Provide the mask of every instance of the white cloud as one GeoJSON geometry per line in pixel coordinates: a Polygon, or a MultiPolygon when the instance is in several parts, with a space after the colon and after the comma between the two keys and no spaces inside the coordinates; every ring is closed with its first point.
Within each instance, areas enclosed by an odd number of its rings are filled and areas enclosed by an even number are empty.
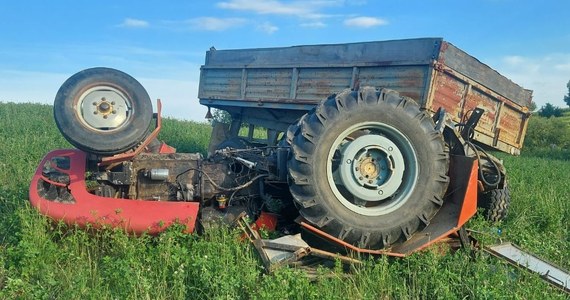
{"type": "Polygon", "coordinates": [[[245,24],[247,20],[240,18],[227,18],[205,17],[200,17],[198,18],[190,19],[184,22],[190,25],[195,29],[205,30],[210,31],[223,31],[232,28],[241,26],[245,24]]]}
{"type": "MultiPolygon", "coordinates": [[[[557,64],[553,67],[557,70],[568,72],[570,73],[570,62],[566,63],[560,64],[557,64]]],[[[570,81],[570,74],[569,76],[568,75],[570,81]]]]}
{"type": "Polygon", "coordinates": [[[513,56],[507,56],[503,58],[503,61],[507,64],[511,66],[517,66],[524,62],[524,58],[521,56],[515,55],[511,55],[513,56]]]}
{"type": "Polygon", "coordinates": [[[294,15],[299,15],[308,13],[312,11],[308,5],[303,5],[300,3],[294,3],[286,4],[279,1],[273,0],[262,1],[256,0],[230,0],[230,1],[218,3],[218,7],[226,9],[237,10],[252,11],[256,13],[263,14],[271,14],[294,15]]]}
{"type": "Polygon", "coordinates": [[[345,20],[344,23],[345,25],[351,27],[358,27],[367,28],[377,26],[387,25],[389,23],[385,20],[380,18],[370,17],[356,17],[345,20]]]}
{"type": "Polygon", "coordinates": [[[364,5],[368,2],[365,0],[345,0],[345,3],[349,5],[359,6],[364,5]]]}
{"type": "Polygon", "coordinates": [[[344,1],[336,0],[316,0],[294,1],[285,2],[277,0],[230,0],[228,1],[220,2],[216,5],[220,8],[234,10],[248,11],[260,14],[290,15],[305,18],[322,18],[324,15],[317,13],[320,8],[343,5],[344,1]]]}
{"type": "Polygon", "coordinates": [[[126,18],[120,25],[120,27],[135,28],[145,28],[150,26],[149,22],[144,20],[137,19],[131,18],[126,18]]]}
{"type": "Polygon", "coordinates": [[[41,72],[13,71],[11,70],[0,70],[0,101],[5,102],[12,102],[21,103],[26,102],[52,104],[54,100],[57,91],[61,85],[70,75],[66,74],[49,73],[41,72]]]}
{"type": "Polygon", "coordinates": [[[162,105],[162,115],[165,117],[172,117],[180,119],[199,121],[205,121],[205,117],[207,110],[206,106],[200,105],[198,98],[198,81],[190,79],[163,79],[143,77],[138,79],[148,92],[155,105],[157,99],[161,99],[162,105]]]}
{"type": "Polygon", "coordinates": [[[279,29],[278,27],[268,22],[265,22],[257,26],[257,29],[264,32],[268,34],[271,34],[275,32],[279,29]]]}
{"type": "Polygon", "coordinates": [[[316,22],[301,23],[300,26],[310,28],[322,28],[326,27],[326,24],[320,21],[314,21],[316,22]]]}
{"type": "Polygon", "coordinates": [[[539,107],[547,103],[562,107],[566,106],[563,100],[564,95],[568,92],[566,85],[570,78],[570,53],[554,53],[539,57],[526,57],[517,55],[505,56],[493,65],[500,73],[523,87],[527,89],[533,90],[533,98],[539,107]]]}

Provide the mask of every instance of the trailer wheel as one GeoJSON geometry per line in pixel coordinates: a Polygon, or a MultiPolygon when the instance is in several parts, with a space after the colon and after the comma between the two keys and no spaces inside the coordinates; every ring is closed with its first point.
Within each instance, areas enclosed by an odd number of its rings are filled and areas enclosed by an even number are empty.
{"type": "Polygon", "coordinates": [[[288,161],[290,191],[300,207],[300,214],[311,223],[337,238],[362,248],[383,248],[403,238],[407,239],[422,226],[426,226],[443,203],[442,199],[449,181],[447,174],[449,160],[442,135],[434,129],[434,123],[426,112],[422,111],[416,102],[389,89],[377,90],[371,87],[364,87],[357,91],[346,90],[339,94],[331,96],[302,118],[291,142],[291,151],[288,161]]]}
{"type": "Polygon", "coordinates": [[[479,198],[479,207],[483,208],[485,218],[489,221],[494,222],[498,222],[503,220],[507,217],[508,208],[510,204],[510,192],[507,186],[502,187],[504,188],[493,189],[482,194],[479,198]]]}
{"type": "Polygon", "coordinates": [[[75,74],[65,81],[58,91],[54,103],[54,117],[57,125],[62,134],[72,145],[86,152],[101,155],[111,155],[124,152],[134,147],[145,138],[148,132],[153,113],[150,98],[143,86],[128,74],[114,69],[98,67],[84,70],[75,74]]]}

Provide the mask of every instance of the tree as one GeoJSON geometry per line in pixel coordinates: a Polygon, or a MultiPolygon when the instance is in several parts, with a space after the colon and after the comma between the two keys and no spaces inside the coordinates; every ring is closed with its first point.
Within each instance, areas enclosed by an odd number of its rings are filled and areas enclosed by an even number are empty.
{"type": "Polygon", "coordinates": [[[570,106],[570,80],[568,80],[568,84],[567,82],[566,86],[568,89],[568,95],[564,96],[564,102],[566,102],[566,105],[570,106]]]}
{"type": "Polygon", "coordinates": [[[532,112],[536,111],[537,107],[537,104],[533,101],[531,101],[529,107],[528,107],[531,112],[532,112]]]}
{"type": "Polygon", "coordinates": [[[543,106],[542,106],[538,113],[539,113],[540,116],[549,118],[550,117],[558,117],[562,116],[562,109],[549,103],[547,103],[543,106]]]}
{"type": "Polygon", "coordinates": [[[227,111],[218,109],[213,109],[213,120],[214,120],[221,123],[227,123],[227,124],[231,123],[231,116],[227,111]]]}

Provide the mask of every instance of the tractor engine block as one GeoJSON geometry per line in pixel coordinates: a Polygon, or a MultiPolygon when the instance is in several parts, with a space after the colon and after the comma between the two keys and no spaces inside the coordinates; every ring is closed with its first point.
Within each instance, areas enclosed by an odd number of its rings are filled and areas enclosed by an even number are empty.
{"type": "MultiPolygon", "coordinates": [[[[226,158],[211,159],[205,160],[200,153],[180,153],[164,154],[144,153],[109,170],[99,170],[91,173],[90,177],[98,183],[92,192],[100,196],[131,199],[138,199],[162,201],[198,201],[205,203],[220,195],[228,194],[232,187],[239,186],[257,174],[249,174],[246,168],[230,159],[226,158]]],[[[251,193],[247,188],[239,189],[236,194],[251,193]]]]}

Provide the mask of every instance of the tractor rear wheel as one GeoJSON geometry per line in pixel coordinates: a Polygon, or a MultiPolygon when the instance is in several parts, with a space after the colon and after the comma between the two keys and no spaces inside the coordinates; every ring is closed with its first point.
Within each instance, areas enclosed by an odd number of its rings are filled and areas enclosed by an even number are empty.
{"type": "Polygon", "coordinates": [[[307,220],[333,236],[362,248],[384,248],[399,240],[408,238],[421,227],[427,225],[443,203],[443,197],[449,182],[447,175],[449,160],[442,135],[434,129],[434,123],[426,112],[421,110],[415,101],[391,90],[364,87],[357,91],[346,90],[339,94],[331,96],[302,118],[291,139],[291,149],[288,161],[290,190],[300,208],[300,214],[307,220]]]}
{"type": "Polygon", "coordinates": [[[84,70],[75,74],[65,81],[58,91],[54,103],[54,117],[57,125],[62,134],[72,145],[86,152],[105,156],[124,152],[134,147],[144,139],[148,132],[153,113],[152,106],[149,95],[141,84],[129,75],[114,69],[98,67],[84,70]]]}

